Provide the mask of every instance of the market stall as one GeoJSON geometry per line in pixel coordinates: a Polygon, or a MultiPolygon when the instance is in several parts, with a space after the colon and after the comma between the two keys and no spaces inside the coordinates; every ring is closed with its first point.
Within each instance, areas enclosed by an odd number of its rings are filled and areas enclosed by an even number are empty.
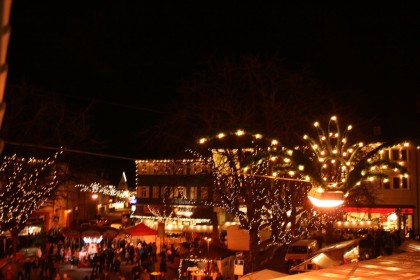
{"type": "Polygon", "coordinates": [[[208,246],[199,246],[195,248],[191,248],[188,250],[184,250],[180,255],[179,271],[183,274],[191,277],[195,275],[206,276],[211,274],[215,271],[221,272],[224,277],[232,277],[233,267],[232,265],[235,258],[235,251],[230,250],[226,248],[215,246],[209,243],[208,246]]]}
{"type": "Polygon", "coordinates": [[[124,232],[131,238],[133,243],[137,244],[141,241],[145,241],[146,243],[155,242],[156,242],[157,232],[157,231],[147,226],[143,223],[140,223],[136,225],[131,227],[129,227],[124,229],[124,232]]]}

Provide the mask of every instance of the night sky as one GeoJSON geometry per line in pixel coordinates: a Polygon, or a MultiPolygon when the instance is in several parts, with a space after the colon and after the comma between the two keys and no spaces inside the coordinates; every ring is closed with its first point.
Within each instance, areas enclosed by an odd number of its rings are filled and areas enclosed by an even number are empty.
{"type": "Polygon", "coordinates": [[[408,4],[377,5],[351,2],[329,4],[309,3],[284,3],[280,0],[269,3],[244,3],[240,1],[225,1],[219,4],[213,1],[172,1],[168,3],[150,4],[142,1],[14,1],[12,6],[11,23],[12,31],[8,54],[9,72],[8,83],[12,85],[27,82],[45,89],[44,94],[67,96],[69,102],[82,103],[94,98],[98,102],[96,130],[118,141],[130,136],[135,118],[137,126],[145,125],[165,114],[164,103],[177,98],[176,87],[184,79],[188,80],[196,64],[209,58],[243,54],[271,55],[281,57],[290,69],[309,68],[316,78],[343,97],[354,99],[356,105],[361,102],[370,103],[375,115],[380,115],[391,128],[401,127],[418,135],[418,105],[419,101],[420,29],[419,8],[408,4]],[[405,125],[407,117],[412,117],[410,124],[405,125]],[[395,113],[388,113],[391,108],[398,108],[395,113]]]}

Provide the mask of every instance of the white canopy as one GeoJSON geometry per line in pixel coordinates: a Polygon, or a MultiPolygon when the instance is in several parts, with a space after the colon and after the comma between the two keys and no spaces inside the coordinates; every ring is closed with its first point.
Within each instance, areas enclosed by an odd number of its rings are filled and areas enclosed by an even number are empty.
{"type": "Polygon", "coordinates": [[[272,270],[268,269],[263,269],[263,270],[250,273],[247,274],[239,278],[239,280],[268,280],[286,276],[290,274],[287,274],[272,270]]]}

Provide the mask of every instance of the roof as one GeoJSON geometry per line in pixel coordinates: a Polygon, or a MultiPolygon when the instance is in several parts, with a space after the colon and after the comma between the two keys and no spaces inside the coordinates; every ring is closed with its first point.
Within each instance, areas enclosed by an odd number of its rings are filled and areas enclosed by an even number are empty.
{"type": "Polygon", "coordinates": [[[358,245],[363,238],[357,238],[355,239],[347,240],[329,245],[330,246],[326,246],[316,251],[309,255],[309,258],[312,258],[321,253],[326,253],[332,251],[346,248],[358,245]]]}
{"type": "Polygon", "coordinates": [[[406,252],[404,253],[394,254],[389,256],[342,265],[332,267],[323,269],[315,270],[308,272],[291,275],[272,279],[273,280],[290,280],[294,279],[305,280],[350,279],[365,280],[416,280],[420,278],[420,252],[406,252]]]}
{"type": "Polygon", "coordinates": [[[292,279],[307,280],[347,279],[368,280],[416,280],[420,279],[420,241],[405,240],[398,250],[408,250],[405,252],[399,253],[395,253],[389,256],[381,257],[374,259],[366,260],[348,264],[340,265],[323,269],[315,270],[308,272],[291,275],[272,279],[273,280],[294,280],[292,279]]]}
{"type": "Polygon", "coordinates": [[[306,260],[291,268],[290,271],[299,271],[299,268],[307,264],[315,263],[321,268],[326,268],[334,266],[340,265],[342,261],[341,259],[334,258],[328,255],[329,252],[342,250],[351,247],[358,245],[363,238],[358,238],[356,239],[348,240],[336,243],[333,244],[320,249],[310,254],[306,260]]]}
{"type": "Polygon", "coordinates": [[[281,277],[289,275],[287,274],[276,271],[268,269],[264,269],[262,270],[249,273],[241,277],[238,278],[241,280],[259,280],[257,279],[266,280],[281,277]]]}
{"type": "Polygon", "coordinates": [[[147,226],[143,223],[140,223],[132,227],[126,228],[124,230],[126,233],[132,236],[144,236],[153,235],[157,235],[157,231],[147,226]]]}
{"type": "Polygon", "coordinates": [[[314,239],[302,239],[298,240],[290,244],[291,247],[291,245],[296,246],[305,246],[314,242],[318,242],[314,239]]]}

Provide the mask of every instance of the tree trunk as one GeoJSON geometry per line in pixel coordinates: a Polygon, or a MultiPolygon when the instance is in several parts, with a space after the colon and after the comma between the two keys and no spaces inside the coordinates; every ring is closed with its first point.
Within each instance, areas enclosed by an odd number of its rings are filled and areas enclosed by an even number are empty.
{"type": "Polygon", "coordinates": [[[250,231],[249,233],[250,235],[250,248],[248,260],[250,272],[254,272],[257,267],[257,259],[259,247],[258,227],[254,226],[250,231]]]}
{"type": "Polygon", "coordinates": [[[10,231],[12,235],[12,242],[13,254],[15,260],[16,258],[17,249],[18,243],[18,237],[19,231],[18,229],[14,227],[10,231]]]}
{"type": "Polygon", "coordinates": [[[220,240],[218,226],[218,221],[217,214],[218,213],[214,212],[212,214],[212,225],[213,229],[212,230],[212,234],[211,236],[213,245],[220,246],[222,246],[222,248],[224,244],[222,244],[220,240]]]}

